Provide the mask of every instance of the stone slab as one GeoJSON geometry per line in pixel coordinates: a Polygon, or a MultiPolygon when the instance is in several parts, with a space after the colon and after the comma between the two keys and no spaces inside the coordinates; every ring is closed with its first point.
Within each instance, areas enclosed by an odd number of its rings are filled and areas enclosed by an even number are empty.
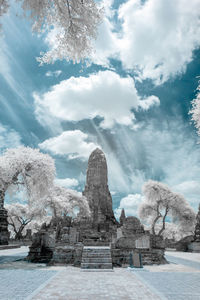
{"type": "Polygon", "coordinates": [[[133,253],[133,266],[137,268],[141,268],[142,267],[141,256],[139,253],[133,253]]]}
{"type": "Polygon", "coordinates": [[[150,247],[150,236],[143,236],[141,237],[135,241],[136,248],[139,249],[149,249],[150,247]]]}

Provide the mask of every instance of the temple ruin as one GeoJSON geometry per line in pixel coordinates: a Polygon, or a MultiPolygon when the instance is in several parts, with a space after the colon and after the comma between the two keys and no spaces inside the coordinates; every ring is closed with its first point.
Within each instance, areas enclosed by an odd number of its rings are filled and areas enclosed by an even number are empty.
{"type": "Polygon", "coordinates": [[[52,221],[47,227],[45,223],[39,232],[34,235],[28,258],[31,262],[47,262],[51,264],[71,264],[86,269],[95,268],[110,269],[114,266],[125,266],[129,265],[130,257],[130,253],[141,253],[143,264],[156,264],[165,263],[164,252],[164,243],[162,238],[151,235],[150,232],[146,231],[138,218],[134,217],[126,217],[123,209],[119,224],[115,218],[112,207],[112,198],[110,192],[109,193],[106,157],[102,150],[98,148],[91,153],[88,163],[87,175],[85,188],[83,194],[88,200],[91,212],[91,216],[87,217],[80,214],[74,220],[70,217],[65,217],[52,221]]]}

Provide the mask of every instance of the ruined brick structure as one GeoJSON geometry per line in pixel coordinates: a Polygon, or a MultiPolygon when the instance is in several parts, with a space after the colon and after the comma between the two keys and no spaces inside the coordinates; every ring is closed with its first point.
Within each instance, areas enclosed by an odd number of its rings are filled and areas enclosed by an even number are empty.
{"type": "Polygon", "coordinates": [[[39,233],[33,235],[33,240],[28,257],[30,261],[69,264],[87,267],[96,263],[89,263],[95,254],[102,258],[102,265],[97,257],[96,267],[104,267],[108,264],[111,268],[110,261],[112,258],[112,264],[116,266],[125,266],[129,264],[130,253],[135,252],[139,252],[142,254],[143,264],[164,263],[164,246],[162,239],[153,237],[149,232],[145,231],[143,226],[136,217],[126,217],[123,209],[119,224],[115,218],[112,207],[112,198],[108,186],[106,155],[98,148],[91,153],[88,163],[87,175],[85,188],[83,194],[88,200],[91,212],[91,218],[80,215],[74,219],[68,217],[52,220],[49,226],[43,226],[39,233]],[[95,247],[99,247],[98,251],[95,247]]]}

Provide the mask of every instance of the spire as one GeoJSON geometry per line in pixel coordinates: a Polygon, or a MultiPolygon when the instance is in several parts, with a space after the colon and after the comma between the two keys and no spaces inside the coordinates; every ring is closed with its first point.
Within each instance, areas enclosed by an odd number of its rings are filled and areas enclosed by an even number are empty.
{"type": "Polygon", "coordinates": [[[126,218],[125,213],[124,207],[123,209],[122,207],[120,218],[120,225],[122,226],[126,218]]]}

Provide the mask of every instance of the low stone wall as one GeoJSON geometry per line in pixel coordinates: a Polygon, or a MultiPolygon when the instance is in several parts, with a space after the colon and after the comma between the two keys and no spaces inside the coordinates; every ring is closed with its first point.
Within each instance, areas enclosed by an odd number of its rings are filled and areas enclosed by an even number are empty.
{"type": "Polygon", "coordinates": [[[142,257],[142,264],[144,265],[163,264],[167,263],[167,262],[164,256],[164,250],[162,249],[137,249],[113,249],[111,250],[112,256],[113,266],[117,266],[121,267],[126,266],[130,264],[130,254],[135,253],[141,253],[142,257]]]}
{"type": "Polygon", "coordinates": [[[128,237],[122,237],[117,240],[112,246],[112,257],[114,266],[125,266],[129,265],[130,261],[130,254],[136,253],[140,253],[142,256],[142,262],[144,265],[163,264],[168,263],[164,257],[165,245],[163,238],[159,236],[152,235],[148,232],[147,232],[143,234],[136,234],[128,237]]]}
{"type": "Polygon", "coordinates": [[[65,264],[77,266],[80,266],[82,257],[83,245],[84,244],[79,243],[75,245],[64,245],[62,244],[58,245],[54,248],[53,255],[49,263],[52,264],[61,264],[61,265],[65,264]]]}

